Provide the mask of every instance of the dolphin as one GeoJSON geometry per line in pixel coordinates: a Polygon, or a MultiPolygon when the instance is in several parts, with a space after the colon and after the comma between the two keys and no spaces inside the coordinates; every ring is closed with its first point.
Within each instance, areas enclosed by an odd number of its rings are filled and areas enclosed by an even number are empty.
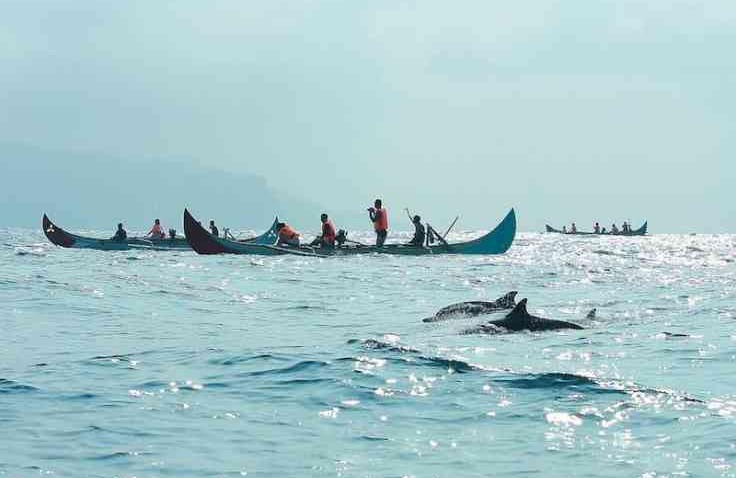
{"type": "Polygon", "coordinates": [[[434,316],[423,319],[423,322],[434,322],[467,316],[474,316],[491,313],[506,309],[511,309],[516,305],[515,298],[518,292],[516,291],[511,291],[492,302],[484,301],[471,301],[458,303],[447,306],[439,310],[434,316]]]}
{"type": "Polygon", "coordinates": [[[516,306],[504,319],[484,323],[464,331],[463,334],[473,334],[478,333],[489,334],[493,334],[526,330],[533,331],[543,331],[565,329],[583,329],[583,327],[573,323],[557,320],[546,319],[530,315],[527,310],[527,298],[523,298],[516,306]]]}

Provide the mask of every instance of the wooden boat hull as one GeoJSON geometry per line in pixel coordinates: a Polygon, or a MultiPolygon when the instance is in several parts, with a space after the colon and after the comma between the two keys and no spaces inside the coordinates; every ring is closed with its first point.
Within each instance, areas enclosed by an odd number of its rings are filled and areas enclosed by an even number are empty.
{"type": "Polygon", "coordinates": [[[243,243],[212,236],[185,208],[184,213],[184,229],[186,238],[192,248],[200,254],[239,254],[272,255],[294,254],[308,256],[327,256],[365,254],[374,253],[404,255],[453,254],[501,254],[507,251],[512,244],[516,231],[516,212],[512,209],[493,231],[477,239],[461,243],[420,247],[401,244],[388,244],[381,247],[366,245],[345,245],[333,248],[325,248],[306,246],[295,247],[275,246],[276,236],[274,227],[261,237],[263,241],[243,243]]]}
{"type": "Polygon", "coordinates": [[[600,233],[579,231],[574,233],[561,231],[550,226],[546,224],[546,232],[551,233],[556,233],[568,235],[596,236],[642,236],[647,234],[648,223],[646,220],[643,225],[639,228],[630,232],[626,233],[621,232],[617,233],[605,232],[607,233],[600,233]]]}
{"type": "Polygon", "coordinates": [[[173,239],[168,238],[162,239],[154,239],[133,237],[123,241],[118,241],[110,239],[100,239],[81,236],[70,233],[57,226],[44,214],[42,221],[42,225],[44,233],[49,241],[58,246],[68,248],[90,249],[99,250],[115,250],[113,251],[136,249],[165,250],[183,250],[191,248],[185,238],[178,237],[173,239]]]}

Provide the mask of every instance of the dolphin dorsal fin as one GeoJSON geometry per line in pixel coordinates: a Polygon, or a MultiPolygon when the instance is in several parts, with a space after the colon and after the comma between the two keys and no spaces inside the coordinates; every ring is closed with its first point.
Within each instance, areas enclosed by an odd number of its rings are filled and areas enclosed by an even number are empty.
{"type": "Polygon", "coordinates": [[[515,307],[506,317],[510,319],[521,319],[529,317],[529,314],[526,307],[527,302],[527,298],[523,298],[515,307]]]}
{"type": "Polygon", "coordinates": [[[518,292],[519,291],[510,291],[496,300],[495,303],[499,306],[507,308],[511,308],[515,306],[515,298],[518,292]]]}

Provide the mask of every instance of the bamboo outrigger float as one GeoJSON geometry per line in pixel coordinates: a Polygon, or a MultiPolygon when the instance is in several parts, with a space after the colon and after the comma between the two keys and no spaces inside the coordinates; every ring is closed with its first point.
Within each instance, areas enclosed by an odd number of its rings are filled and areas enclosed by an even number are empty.
{"type": "Polygon", "coordinates": [[[184,229],[186,238],[192,248],[199,254],[240,254],[271,255],[294,254],[298,255],[317,256],[349,255],[375,253],[401,255],[456,254],[477,254],[481,255],[502,254],[508,250],[512,243],[516,232],[516,217],[513,208],[492,231],[474,240],[458,243],[443,243],[426,247],[401,244],[386,244],[382,247],[350,243],[328,248],[303,245],[299,246],[276,246],[277,236],[274,226],[258,240],[246,243],[234,241],[211,235],[185,208],[184,213],[184,229]]]}

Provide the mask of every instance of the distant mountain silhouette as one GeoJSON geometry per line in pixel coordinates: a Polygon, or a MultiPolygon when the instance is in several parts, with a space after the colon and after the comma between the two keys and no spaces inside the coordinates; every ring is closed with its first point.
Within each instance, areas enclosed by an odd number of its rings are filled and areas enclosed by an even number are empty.
{"type": "Polygon", "coordinates": [[[318,222],[321,207],[313,202],[272,189],[263,178],[253,175],[220,171],[189,161],[119,157],[98,153],[81,153],[47,150],[22,145],[0,144],[0,224],[5,226],[40,227],[41,216],[45,212],[61,226],[72,230],[76,228],[111,229],[122,220],[130,230],[141,230],[149,226],[156,217],[160,217],[164,225],[181,231],[182,211],[187,206],[203,222],[214,218],[220,226],[243,227],[258,229],[268,227],[275,214],[296,223],[318,222]]]}

